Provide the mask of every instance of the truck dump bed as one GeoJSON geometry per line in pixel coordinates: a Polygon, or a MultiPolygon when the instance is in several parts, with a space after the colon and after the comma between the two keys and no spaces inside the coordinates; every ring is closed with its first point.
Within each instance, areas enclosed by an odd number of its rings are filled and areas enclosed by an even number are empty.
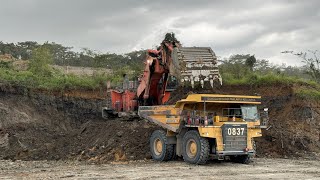
{"type": "Polygon", "coordinates": [[[148,120],[164,128],[177,133],[180,125],[180,113],[179,108],[175,108],[174,105],[164,105],[162,106],[140,106],[138,112],[138,113],[140,117],[148,120]]]}

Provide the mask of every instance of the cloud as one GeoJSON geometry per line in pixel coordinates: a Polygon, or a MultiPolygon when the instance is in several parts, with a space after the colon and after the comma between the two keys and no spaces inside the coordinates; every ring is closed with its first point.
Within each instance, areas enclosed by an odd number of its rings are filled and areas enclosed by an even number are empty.
{"type": "Polygon", "coordinates": [[[47,41],[52,41],[77,48],[86,47],[104,52],[110,52],[123,53],[131,51],[154,47],[160,43],[166,32],[175,32],[178,39],[186,46],[211,46],[218,56],[223,57],[238,53],[249,54],[255,54],[257,58],[263,58],[279,64],[284,63],[295,65],[300,65],[300,60],[288,55],[280,54],[284,50],[305,51],[309,49],[319,49],[320,41],[320,2],[315,0],[305,1],[291,1],[287,0],[277,1],[264,1],[256,0],[238,1],[232,0],[226,1],[208,0],[162,1],[128,0],[118,1],[102,0],[23,0],[3,0],[0,7],[0,20],[2,24],[0,30],[0,40],[8,42],[31,40],[42,42],[47,41]]]}

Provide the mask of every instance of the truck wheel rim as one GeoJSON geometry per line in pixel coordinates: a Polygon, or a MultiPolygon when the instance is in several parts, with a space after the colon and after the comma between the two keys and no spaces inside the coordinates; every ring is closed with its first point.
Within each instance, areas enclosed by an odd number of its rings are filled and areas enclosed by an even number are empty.
{"type": "Polygon", "coordinates": [[[163,146],[162,141],[158,138],[159,139],[155,139],[154,143],[154,147],[155,153],[157,156],[161,155],[163,146]]]}
{"type": "Polygon", "coordinates": [[[191,139],[187,141],[187,145],[186,149],[188,157],[193,158],[196,156],[197,152],[197,146],[196,142],[192,139],[191,139]]]}

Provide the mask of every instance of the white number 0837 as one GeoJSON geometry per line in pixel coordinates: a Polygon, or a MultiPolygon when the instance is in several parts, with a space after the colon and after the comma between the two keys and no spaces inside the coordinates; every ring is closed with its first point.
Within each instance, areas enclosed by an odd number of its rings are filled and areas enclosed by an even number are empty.
{"type": "Polygon", "coordinates": [[[244,129],[246,128],[227,128],[227,131],[228,135],[243,135],[244,133],[244,129]]]}

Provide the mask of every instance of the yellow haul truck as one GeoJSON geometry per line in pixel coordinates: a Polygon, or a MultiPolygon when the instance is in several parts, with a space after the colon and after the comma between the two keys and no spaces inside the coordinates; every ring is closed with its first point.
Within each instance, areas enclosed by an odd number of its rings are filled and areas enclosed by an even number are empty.
{"type": "Polygon", "coordinates": [[[261,128],[266,128],[268,117],[268,109],[266,108],[259,112],[258,107],[261,103],[261,96],[255,96],[225,95],[215,94],[191,94],[185,99],[180,100],[174,105],[150,106],[139,106],[139,116],[152,122],[167,130],[158,130],[154,131],[150,138],[150,148],[153,159],[160,161],[166,161],[170,160],[175,156],[182,156],[186,162],[196,164],[204,164],[211,158],[220,160],[229,159],[242,163],[249,163],[250,157],[255,156],[255,147],[254,138],[262,136],[261,128]]]}

